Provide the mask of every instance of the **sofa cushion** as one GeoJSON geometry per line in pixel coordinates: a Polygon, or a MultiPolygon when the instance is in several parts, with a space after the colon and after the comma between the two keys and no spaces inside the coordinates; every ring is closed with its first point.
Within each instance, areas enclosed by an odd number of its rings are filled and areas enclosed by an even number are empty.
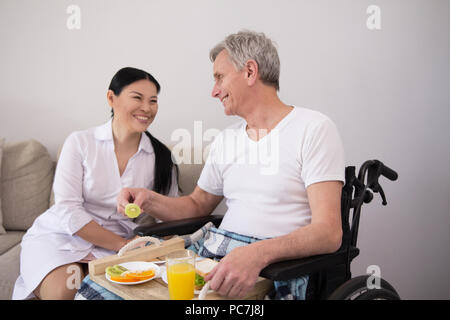
{"type": "Polygon", "coordinates": [[[5,233],[5,230],[3,226],[3,222],[1,205],[2,201],[1,184],[2,179],[1,178],[1,172],[2,154],[3,146],[4,142],[4,138],[0,138],[0,235],[5,233]]]}
{"type": "Polygon", "coordinates": [[[187,195],[191,193],[195,188],[200,175],[203,168],[203,164],[187,164],[181,163],[178,164],[179,172],[179,179],[178,184],[182,191],[179,195],[187,195]]]}
{"type": "Polygon", "coordinates": [[[178,182],[179,186],[182,190],[181,195],[188,195],[194,190],[196,186],[205,162],[204,158],[208,156],[209,150],[209,146],[204,150],[192,148],[185,150],[176,146],[170,146],[172,156],[177,163],[179,170],[179,178],[178,182]],[[202,155],[201,163],[197,163],[194,161],[196,152],[202,155]],[[185,156],[184,152],[188,152],[185,156]]]}
{"type": "Polygon", "coordinates": [[[0,255],[1,255],[16,245],[20,243],[22,238],[25,233],[26,232],[20,231],[8,231],[7,233],[0,235],[0,255]]]}
{"type": "Polygon", "coordinates": [[[3,225],[6,230],[27,230],[32,224],[36,217],[48,209],[51,189],[53,181],[55,166],[46,148],[35,140],[34,139],[4,145],[3,151],[2,170],[1,174],[2,178],[2,199],[3,225]]]}
{"type": "Polygon", "coordinates": [[[15,282],[19,275],[20,271],[20,254],[21,246],[18,244],[3,254],[1,255],[0,264],[0,300],[6,300],[11,299],[14,287],[15,282]]]}
{"type": "MultiPolygon", "coordinates": [[[[190,161],[178,161],[179,175],[179,185],[182,190],[180,194],[181,196],[190,194],[194,190],[197,185],[198,180],[205,164],[206,159],[209,154],[210,148],[210,144],[203,149],[203,155],[201,163],[195,163],[194,158],[194,152],[199,152],[200,151],[193,148],[190,151],[191,158],[190,161]]],[[[224,215],[227,210],[226,202],[224,198],[215,209],[212,213],[214,215],[224,215]]],[[[173,153],[173,146],[172,148],[171,148],[173,153]]]]}

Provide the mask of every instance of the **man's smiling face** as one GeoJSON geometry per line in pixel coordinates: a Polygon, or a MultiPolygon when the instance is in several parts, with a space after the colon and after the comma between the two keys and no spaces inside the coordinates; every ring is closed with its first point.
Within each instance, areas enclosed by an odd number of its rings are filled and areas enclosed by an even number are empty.
{"type": "Polygon", "coordinates": [[[238,109],[241,105],[243,101],[243,94],[246,87],[245,76],[243,71],[237,71],[230,58],[227,51],[224,48],[217,56],[213,64],[214,79],[215,83],[212,92],[212,96],[219,99],[223,104],[226,115],[238,115],[239,111],[238,109]]]}

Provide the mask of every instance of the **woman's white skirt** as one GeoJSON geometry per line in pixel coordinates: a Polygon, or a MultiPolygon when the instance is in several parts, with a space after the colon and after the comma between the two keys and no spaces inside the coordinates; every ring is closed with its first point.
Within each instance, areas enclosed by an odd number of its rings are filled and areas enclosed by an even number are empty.
{"type": "MultiPolygon", "coordinates": [[[[60,266],[80,261],[91,253],[96,259],[115,254],[116,252],[97,247],[77,236],[59,232],[55,227],[55,217],[48,211],[36,219],[32,226],[23,237],[21,245],[20,262],[20,274],[15,284],[12,299],[29,299],[35,297],[33,292],[48,273],[60,266]]],[[[124,225],[119,225],[116,223],[114,227],[112,226],[108,228],[118,234],[127,238],[132,234],[132,229],[124,225]]],[[[68,274],[73,273],[73,270],[68,270],[68,274]]]]}

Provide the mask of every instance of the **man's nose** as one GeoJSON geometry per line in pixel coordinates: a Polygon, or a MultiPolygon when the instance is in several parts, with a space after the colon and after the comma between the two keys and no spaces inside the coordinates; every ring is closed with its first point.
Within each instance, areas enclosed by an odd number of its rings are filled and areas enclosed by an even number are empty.
{"type": "Polygon", "coordinates": [[[219,89],[217,84],[215,84],[212,91],[212,97],[217,98],[219,97],[220,89],[219,89]]]}

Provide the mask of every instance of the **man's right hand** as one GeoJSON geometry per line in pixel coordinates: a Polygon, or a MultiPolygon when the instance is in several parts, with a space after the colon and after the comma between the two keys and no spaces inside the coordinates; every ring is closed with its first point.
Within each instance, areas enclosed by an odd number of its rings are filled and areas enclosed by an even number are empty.
{"type": "Polygon", "coordinates": [[[169,197],[144,188],[125,188],[120,191],[117,200],[117,211],[125,216],[125,208],[128,203],[133,203],[139,206],[143,212],[149,214],[155,218],[166,221],[205,216],[209,214],[213,211],[223,198],[223,196],[219,196],[206,192],[197,186],[190,195],[178,197],[169,197]]]}
{"type": "Polygon", "coordinates": [[[145,188],[125,188],[120,191],[117,200],[117,208],[118,212],[125,216],[126,216],[125,211],[125,206],[129,203],[133,203],[137,205],[141,208],[143,212],[150,213],[146,210],[150,203],[150,196],[152,191],[145,188]]]}

